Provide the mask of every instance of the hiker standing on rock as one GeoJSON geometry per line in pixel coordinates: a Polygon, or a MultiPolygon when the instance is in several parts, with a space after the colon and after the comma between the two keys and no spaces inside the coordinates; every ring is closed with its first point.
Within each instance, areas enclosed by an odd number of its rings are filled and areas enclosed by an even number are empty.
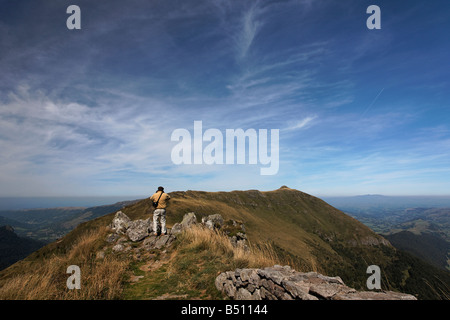
{"type": "Polygon", "coordinates": [[[164,193],[164,188],[160,186],[156,192],[150,198],[155,209],[153,215],[153,226],[154,234],[157,235],[158,225],[158,220],[160,220],[161,228],[161,235],[167,235],[166,222],[166,209],[169,199],[170,201],[170,196],[166,193],[164,193]]]}

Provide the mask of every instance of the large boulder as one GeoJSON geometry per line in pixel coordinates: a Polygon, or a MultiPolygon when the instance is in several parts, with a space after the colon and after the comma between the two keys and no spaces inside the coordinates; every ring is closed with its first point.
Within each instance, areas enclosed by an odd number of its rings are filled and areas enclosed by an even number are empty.
{"type": "Polygon", "coordinates": [[[175,223],[172,228],[170,233],[174,235],[181,232],[186,229],[191,227],[192,225],[197,224],[197,218],[194,212],[190,212],[190,213],[185,214],[181,223],[175,223]]]}
{"type": "MultiPolygon", "coordinates": [[[[143,239],[149,235],[152,231],[153,224],[152,223],[152,218],[145,219],[131,220],[126,214],[121,211],[118,211],[110,224],[110,228],[117,234],[121,234],[126,235],[130,240],[135,242],[143,239]]],[[[118,238],[111,234],[107,239],[108,242],[114,242],[118,238]]]]}
{"type": "Polygon", "coordinates": [[[110,225],[110,228],[114,231],[119,234],[126,234],[127,230],[129,226],[132,221],[128,216],[121,211],[118,211],[112,221],[110,225]]]}
{"type": "Polygon", "coordinates": [[[282,266],[276,265],[262,269],[239,269],[222,273],[216,278],[215,283],[217,289],[223,292],[229,297],[236,300],[417,300],[414,296],[407,294],[388,291],[379,292],[367,291],[359,292],[352,288],[346,286],[340,277],[328,277],[315,272],[303,273],[295,271],[288,266],[282,266]]]}
{"type": "Polygon", "coordinates": [[[130,222],[126,234],[131,241],[135,242],[143,240],[146,237],[152,232],[152,227],[153,223],[151,218],[149,218],[145,220],[140,219],[136,220],[130,222]]]}

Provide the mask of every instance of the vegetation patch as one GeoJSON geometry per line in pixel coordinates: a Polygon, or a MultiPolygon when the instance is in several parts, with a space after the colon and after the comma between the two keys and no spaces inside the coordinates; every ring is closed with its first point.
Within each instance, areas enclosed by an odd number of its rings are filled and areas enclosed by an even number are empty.
{"type": "MultiPolygon", "coordinates": [[[[215,278],[222,272],[239,268],[260,268],[280,263],[279,259],[274,250],[267,246],[252,246],[248,249],[233,246],[225,233],[200,226],[194,226],[180,234],[171,248],[159,257],[163,262],[158,268],[144,273],[144,277],[135,283],[127,283],[124,292],[124,299],[212,299],[216,300],[226,298],[215,288],[215,278]]],[[[142,274],[142,268],[148,261],[136,264],[131,268],[138,274],[142,274]]]]}

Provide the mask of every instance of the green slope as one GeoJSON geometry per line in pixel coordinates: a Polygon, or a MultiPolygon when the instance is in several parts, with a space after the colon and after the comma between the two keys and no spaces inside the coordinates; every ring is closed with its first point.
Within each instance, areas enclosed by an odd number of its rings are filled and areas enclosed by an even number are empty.
{"type": "Polygon", "coordinates": [[[450,243],[435,234],[426,232],[417,234],[410,231],[401,231],[386,236],[395,247],[410,253],[432,264],[437,267],[445,269],[446,268],[450,270],[450,266],[448,262],[450,250],[450,243]]]}

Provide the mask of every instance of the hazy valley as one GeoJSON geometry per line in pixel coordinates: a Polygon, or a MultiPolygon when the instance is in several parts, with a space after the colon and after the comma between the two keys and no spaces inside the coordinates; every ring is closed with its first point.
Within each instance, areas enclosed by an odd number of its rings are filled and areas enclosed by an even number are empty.
{"type": "Polygon", "coordinates": [[[450,270],[450,197],[392,197],[377,195],[367,195],[354,197],[332,197],[323,199],[368,226],[373,230],[387,238],[395,247],[406,251],[438,267],[450,270]]]}

